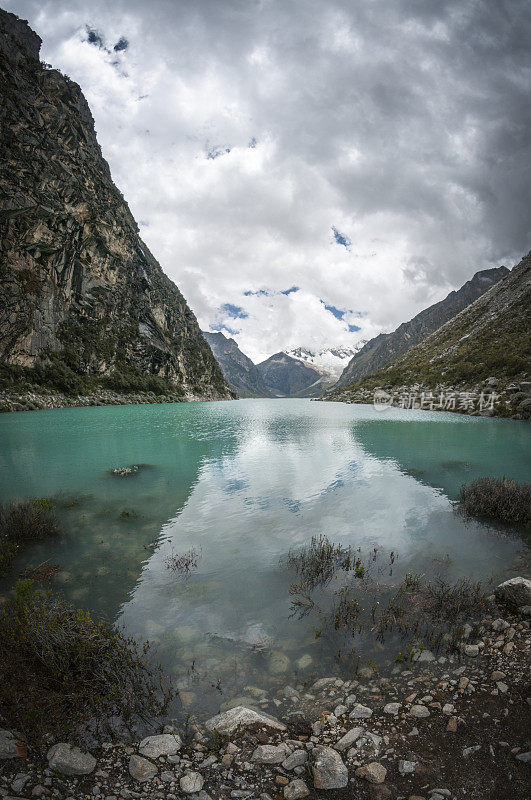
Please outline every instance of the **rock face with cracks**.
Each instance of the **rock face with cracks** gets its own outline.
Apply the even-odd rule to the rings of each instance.
[[[40,39],[23,20],[0,9],[0,127],[0,234],[3,246],[0,258],[0,362],[25,367],[52,363],[56,371],[71,370],[75,375],[92,376],[95,380],[114,375],[158,376],[185,395],[223,400],[231,395],[220,369],[180,291],[166,275],[139,236],[138,227],[121,193],[115,186],[96,137],[92,115],[79,86],[58,71],[39,62]]]

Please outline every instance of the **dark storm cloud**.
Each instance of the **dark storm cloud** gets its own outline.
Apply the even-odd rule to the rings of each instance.
[[[514,262],[530,247],[531,189],[531,67],[530,63],[531,5],[527,0],[329,0],[195,0],[114,0],[10,0],[8,8],[28,19],[44,40],[43,57],[80,82],[90,101],[105,155],[136,216],[149,222],[147,242],[182,288],[205,327],[213,321],[223,305],[238,307],[250,287],[265,286],[270,294],[245,297],[246,318],[240,319],[242,343],[255,353],[308,344],[311,337],[322,336],[321,345],[341,343],[350,329],[361,327],[360,338],[393,327],[468,279],[478,268]],[[338,319],[319,302],[323,296],[330,307],[363,309],[363,319]],[[281,291],[292,284],[305,289],[285,296]],[[333,238],[341,247],[330,247],[330,221],[334,221]],[[112,69],[117,54],[124,70]]]

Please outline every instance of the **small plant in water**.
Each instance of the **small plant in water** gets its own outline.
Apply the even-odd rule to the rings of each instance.
[[[173,573],[177,573],[182,576],[188,576],[192,570],[197,568],[199,560],[202,556],[202,552],[200,548],[199,552],[194,548],[191,549],[181,554],[172,552],[165,560],[165,567]]]

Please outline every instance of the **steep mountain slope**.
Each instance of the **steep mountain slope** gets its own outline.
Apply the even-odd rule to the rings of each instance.
[[[268,390],[275,396],[279,397],[302,396],[317,396],[321,394],[322,388],[319,384],[314,395],[301,394],[311,386],[320,382],[322,376],[319,371],[307,365],[302,361],[292,357],[283,352],[279,352],[257,365],[259,371]]]
[[[223,374],[230,387],[236,391],[241,398],[272,397],[265,384],[260,372],[256,366],[239,348],[235,340],[224,336],[221,332],[212,333],[203,331],[203,335],[210,346],[221,368]]]
[[[17,16],[0,10],[0,234],[3,246],[0,261],[0,359],[3,382],[23,379],[73,392],[103,384],[116,390],[169,388],[184,395],[208,398],[227,398],[231,394],[216,361],[182,295],[140,239],[137,226],[121,193],[116,188],[97,141],[92,116],[79,86],[58,72],[39,63],[40,38]]]
[[[348,364],[337,383],[337,387],[343,387],[388,365],[404,354],[434,331],[472,303],[508,274],[509,270],[505,266],[479,271],[457,291],[452,291],[446,298],[422,311],[411,320],[402,324],[392,333],[379,335],[365,344]]]
[[[531,402],[523,397],[530,387],[528,376],[530,370],[531,336],[529,322],[529,310],[531,306],[531,252],[504,278],[470,305],[391,365],[346,387],[335,392],[329,398],[333,400],[364,399],[363,393],[380,386],[389,391],[397,387],[406,388],[419,385],[433,389],[441,385],[479,391],[485,384],[509,395],[506,405],[516,408],[514,401],[524,405],[519,412],[526,410]],[[521,392],[516,381],[521,381]]]

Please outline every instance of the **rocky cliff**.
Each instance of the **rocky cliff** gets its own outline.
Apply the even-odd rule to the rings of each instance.
[[[139,236],[138,228],[124,199],[114,183],[97,141],[92,116],[79,86],[54,69],[49,69],[39,62],[40,38],[18,17],[0,10],[0,236],[2,244],[0,259],[0,358],[2,382],[24,379],[75,393],[101,384],[118,391],[142,390],[163,391],[165,387],[182,395],[209,398],[227,398],[231,394],[216,361],[180,291],[166,276]]]
[[[203,335],[210,346],[220,366],[227,383],[242,398],[272,397],[264,382],[261,373],[251,359],[242,352],[234,339],[225,337],[222,332],[207,332],[203,331]]]
[[[337,387],[343,387],[392,363],[472,303],[508,274],[509,270],[505,266],[479,271],[457,291],[452,291],[446,298],[422,311],[411,320],[402,324],[392,333],[379,335],[368,342],[354,356],[346,367],[337,383]]]

